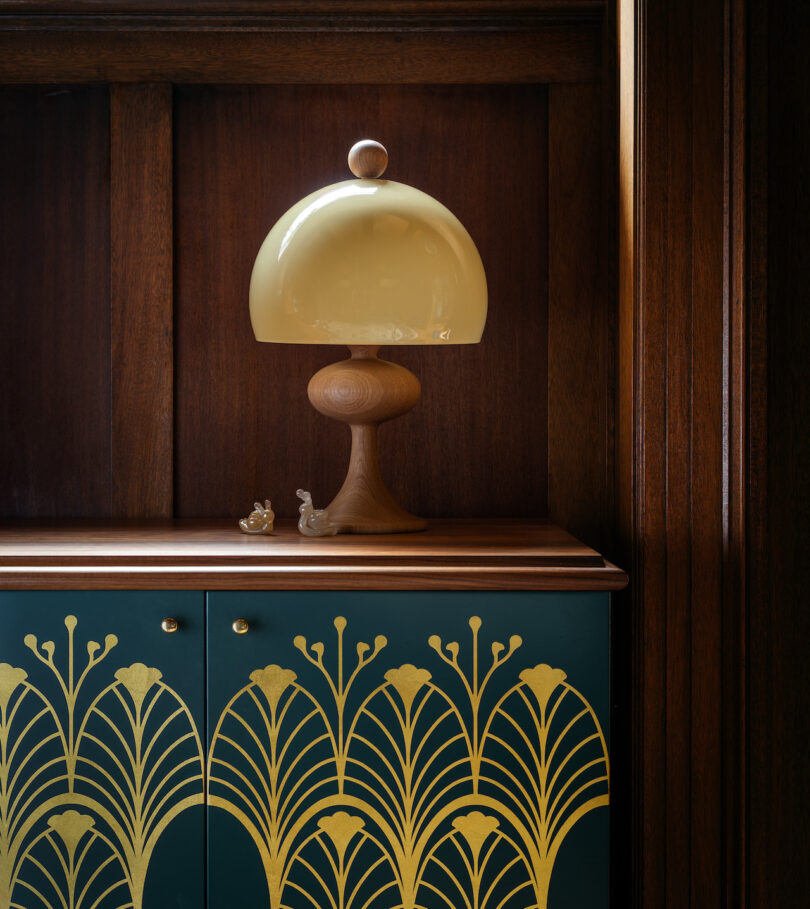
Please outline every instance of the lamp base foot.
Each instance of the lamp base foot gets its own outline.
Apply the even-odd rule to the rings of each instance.
[[[330,523],[338,527],[338,533],[371,534],[404,533],[424,530],[428,524],[426,520],[411,514],[400,507],[390,495],[385,487],[378,487],[374,491],[372,500],[366,490],[354,488],[348,491],[341,491],[327,508]]]

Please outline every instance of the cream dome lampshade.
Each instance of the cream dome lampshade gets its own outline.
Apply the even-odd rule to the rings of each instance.
[[[351,358],[321,369],[309,382],[308,393],[312,405],[323,414],[350,424],[352,435],[352,452],[346,481],[326,511],[341,533],[389,533],[424,529],[425,521],[402,510],[382,482],[377,456],[377,425],[411,410],[422,392],[417,378],[404,367],[378,359],[376,350],[383,345],[466,344],[480,341],[487,313],[487,288],[483,266],[475,245],[460,221],[436,199],[410,186],[379,178],[387,166],[388,155],[381,144],[367,140],[355,144],[349,154],[349,167],[358,178],[327,186],[302,199],[281,217],[268,234],[257,255],[250,283],[250,317],[258,341],[306,344],[348,344]]]

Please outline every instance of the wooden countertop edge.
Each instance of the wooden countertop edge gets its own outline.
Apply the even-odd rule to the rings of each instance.
[[[273,557],[203,556],[193,553],[181,553],[171,556],[112,554],[97,556],[70,553],[64,554],[0,556],[0,571],[18,568],[26,568],[32,571],[64,568],[73,571],[83,568],[100,569],[107,567],[119,572],[145,570],[168,570],[181,565],[188,570],[217,571],[245,569],[249,571],[282,569],[285,573],[299,568],[303,573],[354,570],[359,571],[380,569],[441,571],[446,568],[491,571],[520,569],[537,571],[566,568],[584,571],[603,570],[606,564],[600,555],[587,558],[557,555],[543,556],[426,556],[407,557],[395,556],[355,557],[351,554],[318,557],[285,555]]]
[[[359,537],[303,538],[292,520],[279,520],[273,537],[247,537],[237,531],[232,521],[192,520],[161,522],[0,522],[0,589],[359,589],[433,589],[616,590],[626,586],[627,576],[593,550],[546,520],[432,520],[424,534]]]
[[[461,566],[344,565],[312,566],[273,564],[249,566],[211,565],[107,565],[30,565],[0,566],[0,589],[265,589],[269,590],[310,589],[336,590],[357,589],[435,589],[618,590],[626,586],[627,576],[609,562],[598,568],[569,567]]]

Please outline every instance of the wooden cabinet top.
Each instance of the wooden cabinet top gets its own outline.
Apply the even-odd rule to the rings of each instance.
[[[251,536],[240,533],[235,521],[187,520],[154,522],[69,522],[18,521],[0,524],[0,589],[147,589],[533,589],[612,590],[626,586],[627,575],[561,529],[545,521],[491,520],[432,520],[426,531],[413,534],[311,538],[300,536],[293,521],[280,521],[273,536]]]

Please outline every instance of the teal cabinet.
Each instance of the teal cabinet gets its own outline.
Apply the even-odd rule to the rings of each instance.
[[[604,592],[386,592],[2,591],[0,600],[0,909],[312,909],[575,909],[608,907],[609,695],[609,595]],[[169,616],[177,620],[177,631],[167,634],[160,625]],[[238,618],[246,621],[244,634],[233,630]]]
[[[216,592],[208,594],[208,863],[210,909],[312,909],[442,909],[572,909],[608,907],[608,828],[609,596],[600,592],[296,592]],[[237,618],[247,621],[248,631],[237,635],[232,627]]]
[[[20,592],[2,591],[0,603],[0,909],[147,909],[197,909],[204,905],[204,594],[198,592],[74,591]],[[160,625],[167,616],[177,620],[177,632],[165,634]]]

